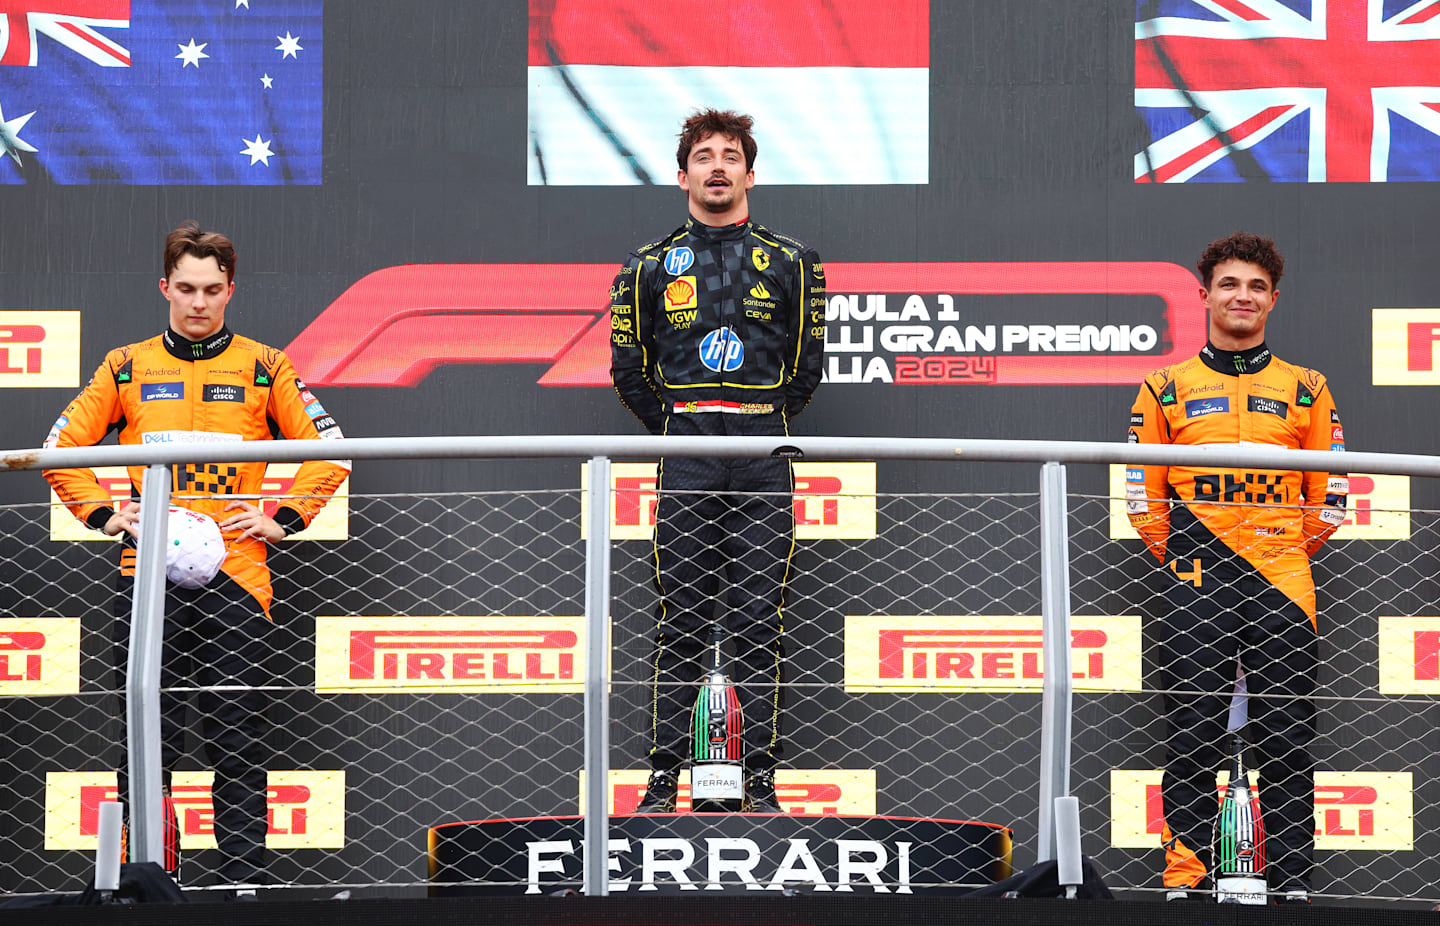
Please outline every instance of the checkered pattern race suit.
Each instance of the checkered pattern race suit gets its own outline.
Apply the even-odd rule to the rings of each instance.
[[[612,380],[623,402],[654,435],[786,435],[789,420],[806,406],[820,380],[825,328],[825,272],[813,249],[751,222],[716,228],[689,219],[683,228],[632,253],[611,288]],[[678,769],[688,753],[688,721],[722,569],[731,585],[722,619],[735,644],[734,674],[744,711],[745,765],[751,771],[773,769],[781,753],[779,722],[783,664],[782,605],[794,534],[791,465],[784,459],[667,459],[661,460],[655,546],[656,582],[660,591],[652,675],[650,760],[654,769]]]

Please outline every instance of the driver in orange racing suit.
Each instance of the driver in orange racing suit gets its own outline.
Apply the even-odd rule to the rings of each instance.
[[[262,748],[265,671],[271,588],[266,546],[306,527],[348,475],[349,462],[316,460],[300,466],[291,497],[281,501],[272,516],[241,496],[258,496],[267,467],[263,462],[174,466],[172,502],[209,515],[219,522],[227,549],[220,573],[201,589],[167,585],[161,685],[161,744],[166,796],[165,867],[178,873],[179,852],[168,779],[182,749],[185,702],[172,690],[188,678],[201,688],[224,686],[242,691],[200,691],[197,701],[206,749],[215,768],[213,797],[215,837],[224,856],[220,876],[249,898],[263,874],[267,779]],[[170,328],[155,337],[110,351],[82,393],[68,405],[44,443],[46,447],[92,446],[116,430],[119,444],[220,443],[255,440],[340,438],[341,431],[280,351],[230,332],[223,317],[234,288],[235,252],[229,239],[187,221],[167,237],[160,290],[170,305]],[[113,636],[117,691],[124,691],[136,554],[143,467],[129,467],[133,499],[117,509],[90,469],[49,470],[44,473],[62,502],[86,525],[111,536],[125,534]],[[128,803],[126,762],[120,762],[120,797]]]
[[[1315,589],[1309,559],[1344,520],[1348,479],[1322,471],[1246,471],[1213,466],[1129,466],[1125,475],[1129,519],[1166,570],[1166,604],[1155,634],[1169,728],[1168,757],[1162,784],[1166,861],[1164,883],[1172,900],[1203,886],[1210,869],[1209,848],[1218,803],[1215,787],[1238,656],[1245,673],[1260,765],[1260,798],[1268,831],[1266,849],[1270,887],[1287,900],[1308,898],[1313,849],[1315,691],[1318,661]],[[1324,376],[1276,358],[1265,345],[1265,326],[1284,264],[1271,240],[1239,232],[1211,244],[1200,261],[1201,297],[1209,316],[1209,340],[1197,357],[1150,374],[1142,385],[1130,415],[1130,442],[1192,445],[1249,443],[1321,451],[1344,450],[1342,426]]]

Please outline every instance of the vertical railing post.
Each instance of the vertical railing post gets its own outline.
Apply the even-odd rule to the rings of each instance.
[[[608,896],[609,762],[609,699],[610,549],[610,482],[611,464],[608,457],[596,456],[589,460],[586,548],[586,672],[584,696],[584,757],[586,773],[586,810],[584,823],[583,890],[587,896]]]
[[[171,468],[153,463],[145,468],[141,489],[140,532],[136,562],[126,675],[127,738],[130,814],[129,852],[131,861],[163,863],[163,775],[160,740],[160,685],[166,585],[165,568],[168,513],[171,489]]]
[[[1040,776],[1037,835],[1037,862],[1056,858],[1054,799],[1069,794],[1072,677],[1071,673],[1070,590],[1069,576],[1066,474],[1063,465],[1049,461],[1042,466],[1040,491],[1041,577],[1044,664]]]

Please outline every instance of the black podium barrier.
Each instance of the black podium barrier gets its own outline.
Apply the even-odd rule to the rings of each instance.
[[[964,893],[1011,876],[1011,831],[1000,825],[977,822],[878,816],[816,816],[737,814],[656,814],[612,817],[610,837],[610,893],[679,894],[700,891],[746,892],[767,891],[859,893],[863,894]],[[460,822],[434,826],[430,831],[430,896],[542,894],[577,888],[583,880],[583,816],[561,816]]]

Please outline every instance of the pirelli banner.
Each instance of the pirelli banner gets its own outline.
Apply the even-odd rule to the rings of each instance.
[[[272,770],[268,771],[266,846],[272,849],[339,849],[345,846],[345,798],[346,778],[344,770]],[[114,771],[51,771],[45,775],[45,803],[44,848],[95,851],[98,837],[99,803],[120,800]],[[172,778],[172,791],[183,850],[215,848],[214,813],[211,799],[212,771],[175,771]]]
[[[344,540],[349,538],[349,479],[348,475],[307,528],[285,537],[286,541],[305,540]],[[50,505],[49,540],[116,541],[119,535],[113,537],[91,529],[74,517],[51,488],[49,495]],[[301,463],[269,463],[261,487],[259,505],[268,516],[273,516],[281,499],[290,494]],[[113,506],[118,507],[132,499],[132,484],[126,467],[97,467],[92,469],[99,484],[109,495]]]
[[[974,615],[849,615],[845,621],[845,688],[847,692],[907,692],[936,691],[1040,692],[1044,677],[1042,618],[1035,615],[988,616]],[[1141,688],[1141,622],[1139,616],[1076,616],[1071,617],[1071,659],[1069,668],[1077,690],[1138,692]]]
[[[80,693],[80,649],[81,621],[77,618],[52,617],[32,618],[13,618],[0,618],[0,697],[48,695],[71,695]]]
[[[1382,694],[1433,696],[1440,695],[1440,616],[1379,616],[1379,690]]]
[[[583,616],[489,616],[465,617],[448,616],[316,617],[316,691],[322,695],[368,693],[579,693],[585,678],[585,633]]]
[[[796,540],[832,539],[863,540],[876,538],[876,464],[872,462],[825,463],[821,462],[795,462],[793,466]],[[616,463],[611,465],[611,540],[652,540],[654,535],[657,502],[658,464],[653,463]],[[581,536],[586,531],[588,514],[588,466],[587,462],[581,466]]]
[[[1440,386],[1440,367],[1437,363],[1437,348],[1440,344],[1440,308],[1415,308],[1411,309],[1375,308],[1372,312],[1372,384],[1379,386]]]
[[[1415,786],[1412,772],[1317,770],[1315,777],[1315,829],[1317,849],[1374,852],[1414,849]],[[1151,849],[1160,847],[1163,818],[1161,798],[1161,769],[1115,769],[1110,774],[1111,845],[1116,848]],[[1253,770],[1250,775],[1251,788],[1257,790],[1263,813],[1266,797]],[[1217,806],[1229,777],[1226,772],[1217,779]]]
[[[1349,493],[1346,518],[1328,542],[1355,540],[1410,540],[1412,531],[1411,504],[1411,477],[1400,475],[1352,474],[1348,478]],[[1138,475],[1120,463],[1109,466],[1109,537],[1116,540],[1139,539],[1126,514],[1126,484],[1135,482]]]
[[[43,388],[47,387],[77,389],[80,385],[80,311],[68,310],[0,310],[0,388]],[[23,445],[22,441],[13,441],[11,445]]]
[[[786,813],[796,815],[874,815],[877,811],[877,769],[801,769],[783,768],[777,770],[775,783],[777,799]],[[644,792],[649,774],[649,769],[611,769],[609,773],[609,812],[612,816],[633,814]],[[677,812],[684,813],[691,811],[690,773],[688,769],[681,771],[677,799]],[[582,769],[578,776],[579,814],[586,813],[585,795],[586,772]]]

